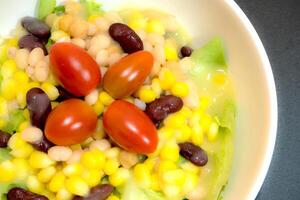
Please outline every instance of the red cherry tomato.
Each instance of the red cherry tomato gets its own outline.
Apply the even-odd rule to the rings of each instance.
[[[92,108],[83,101],[78,99],[71,99],[66,101],[65,101],[58,105],[49,115],[46,122],[45,129],[45,135],[48,140],[57,145],[70,145],[77,144],[82,142],[86,139],[95,131],[97,124],[97,115]]]
[[[123,100],[117,100],[112,103],[104,114],[103,117],[103,125],[105,130],[110,137],[118,144],[123,148],[129,151],[137,153],[146,154],[154,152],[157,146],[158,141],[158,137],[156,129],[154,125],[147,115],[134,105],[130,103]]]
[[[56,77],[67,91],[71,93],[76,96],[84,96],[88,94],[100,84],[101,78],[101,73],[99,67],[94,59],[83,49],[71,43],[57,43],[52,46],[50,52],[50,57],[51,67],[52,71]]]
[[[104,74],[103,85],[104,89],[112,96],[116,99],[120,99],[132,94],[143,84],[147,77],[150,73],[153,66],[154,59],[151,53],[146,51],[139,51],[129,55],[123,58],[119,61],[110,67],[108,71]]]

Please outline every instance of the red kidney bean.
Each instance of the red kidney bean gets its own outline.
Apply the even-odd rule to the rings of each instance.
[[[32,143],[32,145],[36,150],[41,151],[47,153],[50,148],[54,146],[55,145],[48,140],[47,139],[44,135],[42,139],[42,140],[38,142],[34,143]]]
[[[11,136],[10,134],[0,130],[0,148],[4,148],[7,147],[7,144]]]
[[[120,23],[115,23],[111,25],[109,29],[109,33],[112,38],[119,43],[122,48],[124,52],[130,54],[138,51],[143,50],[143,43],[139,36],[129,27],[127,25]]]
[[[42,89],[38,88],[33,88],[28,91],[26,95],[27,107],[29,111],[31,122],[32,125],[37,127],[43,130],[45,125],[45,123],[49,113],[51,112],[51,105],[49,97],[47,95]]]
[[[208,157],[206,152],[200,147],[195,145],[194,144],[189,142],[184,142],[186,143],[181,143],[179,144],[180,150],[180,155],[194,164],[198,166],[204,166],[206,165],[208,161]]]
[[[17,188],[14,188],[10,189],[7,195],[7,200],[50,200],[47,197],[33,193],[29,191],[25,190],[21,188],[15,187]]]
[[[190,57],[193,51],[193,49],[192,48],[187,46],[183,46],[180,51],[181,53],[182,58],[186,57]]]
[[[18,45],[21,49],[24,48],[28,49],[30,51],[34,49],[35,48],[42,48],[44,52],[45,56],[46,54],[47,56],[48,52],[44,44],[43,45],[43,41],[36,37],[30,34],[24,36],[19,39]]]
[[[145,111],[148,116],[156,123],[160,122],[161,121],[166,118],[169,114],[179,111],[183,106],[183,102],[181,98],[171,95],[165,95],[167,96],[162,96],[149,104],[147,106]]]
[[[27,16],[28,17],[24,17],[21,21],[22,26],[30,33],[35,36],[41,39],[46,40],[50,37],[50,29],[45,23],[40,20],[36,18]]]
[[[73,199],[74,200],[104,200],[108,198],[113,191],[114,187],[112,185],[108,184],[104,184],[102,185],[93,187],[90,191],[90,194],[86,197],[75,196]]]

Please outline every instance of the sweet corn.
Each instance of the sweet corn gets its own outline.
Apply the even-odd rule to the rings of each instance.
[[[171,92],[172,94],[179,97],[186,97],[189,93],[189,87],[186,83],[182,82],[177,82],[173,87],[172,85]]]
[[[8,106],[7,102],[4,98],[0,97],[0,117],[2,117],[6,118],[8,115]]]
[[[112,147],[114,148],[111,148],[105,152],[106,157],[112,159],[117,159],[119,156],[120,152],[120,148],[116,147]]]
[[[166,140],[170,139],[174,136],[175,132],[172,128],[166,127],[162,127],[162,128],[158,130],[159,137],[161,137]]]
[[[41,170],[40,171],[37,175],[38,180],[43,183],[46,183],[50,181],[53,176],[54,176],[56,172],[56,168],[52,166],[45,168]]]
[[[12,100],[16,97],[18,85],[16,81],[12,79],[7,79],[9,80],[4,80],[2,83],[1,87],[2,95],[6,100]]]
[[[181,187],[178,186],[173,184],[166,184],[168,185],[164,185],[162,189],[163,189],[164,194],[166,195],[167,199],[174,199],[172,198],[176,199],[179,195],[180,197],[181,191],[182,193]]]
[[[10,182],[15,178],[16,174],[16,170],[17,170],[15,166],[10,160],[5,160],[7,161],[3,161],[0,165],[0,170],[1,174],[0,178],[0,182]]]
[[[204,140],[204,136],[202,127],[200,125],[196,125],[192,127],[192,142],[196,145],[202,145]]]
[[[62,188],[65,186],[65,179],[66,179],[65,175],[61,172],[57,172],[52,178],[50,181],[48,185],[48,189],[52,192],[57,192]]]
[[[190,118],[192,115],[192,110],[185,106],[181,107],[183,108],[177,113],[182,115],[186,118]]]
[[[155,191],[159,191],[161,189],[160,187],[160,183],[158,174],[154,173],[156,174],[152,174],[151,177],[151,184],[150,188]]]
[[[196,189],[197,186],[199,182],[199,175],[198,175],[194,173],[188,172],[189,173],[185,173],[185,182],[183,186],[183,192],[186,194]]]
[[[147,29],[146,27],[147,32],[154,33],[156,33],[160,35],[164,35],[165,33],[165,28],[163,24],[160,20],[155,19],[151,19],[151,21],[150,19],[147,25]]]
[[[214,122],[210,124],[207,134],[208,140],[212,142],[213,141],[217,138],[218,133],[219,129],[219,125],[215,122]]]
[[[29,190],[35,193],[40,193],[44,191],[44,185],[40,182],[36,176],[31,175],[31,177],[30,175],[27,179],[26,185]]]
[[[192,133],[192,129],[188,126],[186,125],[184,126],[183,126],[178,129],[177,129],[176,133],[177,131],[176,136],[176,140],[179,142],[183,142],[188,141],[191,137]]]
[[[167,90],[169,89],[175,84],[176,80],[174,75],[170,70],[166,68],[162,68],[159,74],[159,77],[160,85],[163,90]]]
[[[92,23],[96,21],[97,19],[101,18],[101,16],[97,14],[95,15],[93,15],[89,16],[87,20],[88,22],[92,22]]]
[[[53,31],[51,34],[51,38],[50,39],[56,42],[62,39],[69,38],[71,37],[65,32],[61,30],[55,30],[57,31]]]
[[[139,90],[138,93],[138,95],[140,99],[141,100],[146,103],[149,103],[155,100],[157,95],[156,94],[153,90],[147,88],[142,86]]]
[[[25,108],[26,106],[26,94],[25,90],[26,92],[26,87],[24,86],[20,86],[20,87],[17,93],[16,98],[17,101],[19,106],[21,107],[19,108]]]
[[[17,158],[28,158],[30,155],[34,150],[32,146],[32,145],[29,144],[24,142],[24,144],[13,149],[12,150],[10,153],[12,155]]]
[[[7,46],[12,47],[17,47],[18,45],[18,39],[14,38],[11,38],[7,39],[5,43],[6,43]]]
[[[115,159],[108,159],[105,163],[103,170],[105,174],[110,175],[114,174],[118,169],[120,165],[120,163]]]
[[[23,140],[22,141],[21,133],[16,133],[14,134],[10,137],[8,144],[8,147],[13,150],[14,149],[18,148],[24,145],[25,144],[27,143]]]
[[[169,116],[165,119],[164,123],[166,127],[175,128],[179,128],[186,125],[187,123],[187,119],[182,115],[176,113],[174,114],[173,114]]]
[[[11,59],[10,59],[6,61],[5,61],[1,67],[1,75],[5,78],[9,78],[13,76],[17,68],[15,61]]]
[[[133,176],[135,179],[141,186],[145,188],[149,188],[151,185],[151,173],[147,166],[148,165],[142,164],[138,164],[134,167],[133,172]]]
[[[47,94],[51,101],[53,101],[58,98],[59,94],[59,92],[57,88],[52,84],[48,82],[44,82],[41,86],[41,89],[45,91],[46,95]]]
[[[150,158],[148,157],[144,162],[144,163],[150,171],[154,169],[156,166],[158,162],[158,159],[160,158]]]
[[[221,86],[225,85],[227,81],[227,77],[226,74],[217,73],[219,74],[215,74],[213,77],[213,83],[217,86]]]
[[[173,41],[169,40],[166,40],[164,47],[166,59],[168,61],[177,61],[178,59],[178,54],[177,50],[178,51],[176,46]]]
[[[65,175],[69,177],[72,176],[76,176],[76,175],[80,176],[82,174],[83,170],[83,168],[81,164],[77,163],[71,163],[73,164],[69,164],[62,169],[64,170],[62,170],[64,174]]]
[[[63,188],[62,188],[57,192],[56,196],[56,200],[70,200],[74,197],[73,196],[67,189]]]
[[[184,171],[181,169],[177,169],[173,170],[167,171],[166,172],[162,174],[162,179],[163,183],[167,185],[168,184],[175,184],[182,187],[184,185],[185,181],[185,175],[186,175]]]
[[[89,169],[102,169],[105,163],[105,154],[98,150],[99,149],[95,149],[90,151],[84,152],[81,158],[81,164]]]
[[[134,18],[136,19],[131,19],[128,23],[129,27],[136,31],[138,30],[142,30],[146,29],[147,25],[147,19],[145,18]]]
[[[211,98],[207,96],[203,96],[201,97],[200,98],[200,109],[205,110],[211,103]]]
[[[152,78],[151,87],[151,88],[156,95],[157,98],[160,97],[161,93],[162,93],[162,89],[160,85],[160,80],[158,78],[154,78],[153,80]]]
[[[108,200],[120,200],[120,198],[114,195],[110,195],[107,199]]]
[[[181,164],[180,165],[181,169],[182,169],[186,172],[195,173],[193,174],[198,174],[200,172],[201,168],[197,167],[197,166],[190,162],[185,162]]]
[[[207,132],[211,124],[212,120],[211,116],[207,114],[206,114],[204,115],[203,115],[200,121],[200,123],[202,127],[204,132]]]
[[[12,161],[13,164],[17,170],[16,173],[15,180],[22,181],[24,181],[28,176],[28,175],[33,173],[33,169],[31,168],[30,167],[27,160],[26,159],[18,158],[14,158]]]
[[[66,180],[66,189],[72,194],[82,196],[86,196],[89,192],[89,188],[88,184],[80,177],[78,176],[74,176],[67,179]]]
[[[26,120],[28,120],[29,123],[30,117],[29,110],[27,108],[23,110],[23,116],[24,116]]]
[[[33,88],[40,88],[40,84],[37,82],[36,82],[32,81],[34,82],[29,82],[27,85],[27,89],[26,94],[27,92],[27,91]]]
[[[190,119],[189,120],[189,124],[191,127],[196,126],[200,124],[200,120],[202,115],[198,112],[196,112],[194,111]]]
[[[107,92],[102,91],[102,93],[101,91],[99,95],[99,99],[105,106],[109,106],[114,100]]]
[[[169,160],[175,162],[179,159],[179,148],[175,141],[168,141],[162,149],[160,155],[161,159],[165,160]]]
[[[177,167],[175,163],[170,160],[161,160],[158,166],[158,170],[159,174],[163,174],[165,172],[170,170],[174,170],[178,168]]]
[[[48,154],[47,154],[43,152],[38,151],[34,151],[31,155],[29,159],[29,165],[30,163],[31,167],[36,168],[45,168],[50,166],[54,164],[55,162],[49,158]]]
[[[91,170],[85,170],[82,174],[81,176],[87,184],[91,187],[93,187],[97,185],[101,182],[101,178],[102,178],[104,174],[103,172],[98,170],[93,169]]]
[[[22,122],[18,128],[18,131],[21,132],[30,126],[30,125],[29,121],[26,121]]]
[[[115,173],[109,176],[109,183],[116,187],[121,185],[129,178],[130,174],[128,169],[123,168],[119,168]]]
[[[14,78],[19,85],[27,84],[29,82],[29,78],[25,72],[20,70],[19,70],[14,74]]]
[[[93,108],[95,112],[96,112],[98,116],[102,114],[104,110],[104,105],[101,101],[97,101],[95,105],[93,105]]]
[[[7,57],[8,47],[7,45],[3,45],[1,46],[0,47],[0,63],[3,63],[6,59],[7,61]]]

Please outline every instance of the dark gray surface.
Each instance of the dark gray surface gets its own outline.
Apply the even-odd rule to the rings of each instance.
[[[279,107],[279,123],[277,140],[275,150],[270,169],[264,184],[256,200],[300,200],[300,107],[299,105],[300,101],[300,0],[236,0],[248,17],[254,26],[261,38],[270,59],[276,83]]]

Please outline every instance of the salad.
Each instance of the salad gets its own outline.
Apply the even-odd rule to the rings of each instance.
[[[234,89],[228,70],[222,39],[215,37],[198,47],[192,46],[192,38],[174,16],[152,9],[124,9],[116,11],[104,9],[103,5],[92,0],[66,1],[58,6],[55,0],[39,0],[35,17],[24,16],[8,36],[1,39],[0,56],[0,200],[7,200],[128,200],[220,200],[230,174],[233,152],[233,141],[236,115]]]

